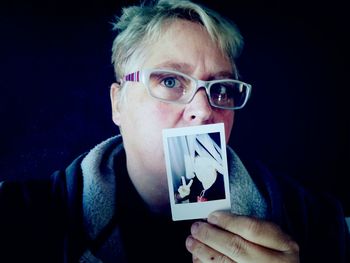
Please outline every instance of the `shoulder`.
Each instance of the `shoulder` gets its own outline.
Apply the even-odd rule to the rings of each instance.
[[[7,203],[11,204],[10,207],[18,208],[25,206],[30,206],[39,203],[43,204],[49,202],[51,198],[55,198],[57,194],[62,194],[67,191],[67,184],[71,184],[68,187],[73,187],[79,182],[80,166],[81,161],[85,155],[82,155],[77,158],[65,169],[57,170],[50,175],[44,176],[40,179],[15,180],[6,180],[0,182],[0,207]],[[69,179],[67,175],[71,175]],[[17,206],[13,205],[17,203]]]
[[[0,182],[0,225],[1,229],[0,240],[0,261],[9,256],[15,260],[13,261],[20,262],[32,258],[37,262],[62,262],[64,241],[72,218],[76,216],[79,221],[78,201],[79,189],[81,183],[80,164],[83,155],[74,160],[65,170],[58,170],[44,179],[37,180],[15,181],[8,180]],[[73,216],[70,211],[74,211]]]
[[[25,218],[33,219],[32,223],[36,221],[40,222],[42,218],[46,218],[51,217],[51,220],[54,216],[63,217],[67,212],[67,207],[69,207],[69,203],[75,202],[81,190],[81,171],[80,164],[84,155],[81,155],[72,162],[66,169],[60,170],[56,170],[55,172],[40,179],[24,180],[8,180],[0,182],[0,212],[2,216],[0,218],[0,223],[6,223],[12,225],[19,223],[17,221],[24,217]]]

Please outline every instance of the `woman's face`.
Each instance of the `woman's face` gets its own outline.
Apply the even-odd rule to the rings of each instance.
[[[145,86],[138,82],[129,82],[127,87],[125,102],[118,101],[117,96],[119,89],[116,83],[112,85],[111,93],[113,120],[121,129],[127,157],[127,165],[129,174],[133,182],[140,185],[138,190],[143,191],[167,192],[167,181],[162,139],[162,130],[166,128],[172,128],[217,123],[224,123],[227,142],[234,122],[234,111],[224,110],[211,107],[204,89],[200,89],[189,104],[173,104],[160,101],[150,96]],[[176,70],[198,79],[204,80],[219,79],[232,74],[232,66],[228,58],[224,56],[211,40],[208,34],[201,25],[183,20],[178,20],[170,24],[157,43],[150,48],[146,61],[141,69],[150,69],[155,68]]]

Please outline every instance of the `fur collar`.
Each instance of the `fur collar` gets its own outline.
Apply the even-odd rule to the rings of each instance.
[[[116,186],[114,165],[114,161],[118,156],[124,150],[121,136],[119,135],[106,140],[92,149],[83,160],[81,165],[83,176],[83,206],[84,226],[90,238],[95,239],[98,234],[102,229],[111,219],[115,212],[115,194]],[[227,146],[227,155],[230,179],[231,209],[231,213],[248,215],[260,218],[267,218],[267,206],[265,201],[239,158],[231,148]]]

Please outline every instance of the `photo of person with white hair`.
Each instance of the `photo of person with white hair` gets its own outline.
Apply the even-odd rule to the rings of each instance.
[[[189,201],[190,202],[202,202],[221,199],[225,198],[221,149],[212,137],[208,134],[201,134],[199,135],[193,135],[187,136],[187,145],[189,150],[189,154],[185,154],[184,158],[186,174],[186,179],[183,175],[181,179],[182,184],[177,189],[176,196],[178,201],[183,202]],[[215,133],[211,136],[215,137]]]
[[[180,134],[168,138],[167,142],[169,151],[169,160],[171,173],[172,189],[174,193],[175,203],[185,203],[202,202],[222,199],[226,199],[224,181],[224,165],[226,161],[223,155],[222,149],[222,141],[218,130],[205,131],[200,132],[191,132],[188,134]]]

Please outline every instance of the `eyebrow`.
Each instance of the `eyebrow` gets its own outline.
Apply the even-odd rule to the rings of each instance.
[[[182,72],[186,74],[190,73],[192,71],[192,67],[190,64],[186,63],[181,63],[169,61],[165,61],[165,62],[158,64],[155,66],[156,68],[167,69],[174,70]]]
[[[155,65],[155,68],[164,69],[174,70],[177,71],[190,75],[190,74],[193,70],[191,65],[187,63],[181,63],[170,61],[165,61],[165,62]],[[235,79],[235,77],[234,73],[227,71],[221,71],[214,74],[209,75],[208,80],[222,79],[224,78]]]
[[[234,73],[226,71],[221,71],[217,73],[216,72],[213,76],[209,77],[212,79],[216,79],[220,78],[218,79],[226,78],[231,79],[235,79],[235,77]]]

